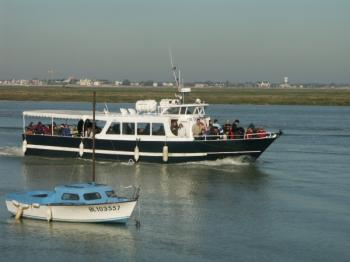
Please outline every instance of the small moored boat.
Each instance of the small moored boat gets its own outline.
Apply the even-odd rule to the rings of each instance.
[[[93,183],[81,183],[79,184],[63,185],[55,187],[53,191],[34,191],[19,193],[11,193],[6,196],[6,204],[8,211],[19,219],[22,217],[36,219],[51,221],[80,222],[111,222],[126,223],[130,217],[136,205],[138,197],[138,190],[137,188],[131,198],[118,196],[111,187],[106,185]]]

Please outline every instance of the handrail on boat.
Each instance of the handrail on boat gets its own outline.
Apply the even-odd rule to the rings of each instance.
[[[254,133],[247,134],[247,133],[240,137],[231,137],[228,135],[223,134],[217,135],[205,135],[194,136],[195,140],[240,140],[260,139],[262,139],[273,138],[282,134],[281,130],[279,133],[274,132]]]

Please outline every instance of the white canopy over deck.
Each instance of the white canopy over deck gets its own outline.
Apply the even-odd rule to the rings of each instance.
[[[33,111],[24,111],[23,113],[23,117],[40,117],[45,118],[66,119],[81,119],[85,120],[88,119],[92,119],[93,116],[92,111],[86,111],[66,110],[35,110]],[[96,118],[101,120],[105,120],[111,116],[110,114],[107,114],[103,112],[96,112]]]

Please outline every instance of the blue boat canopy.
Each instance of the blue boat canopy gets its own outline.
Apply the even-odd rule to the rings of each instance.
[[[113,189],[109,186],[103,184],[89,183],[77,183],[79,184],[62,185],[55,187],[54,191],[46,191],[40,190],[21,193],[11,193],[5,196],[7,200],[15,200],[22,203],[32,205],[30,204],[49,205],[87,205],[113,203],[117,203],[129,201],[129,199],[124,197],[120,197],[116,195]]]

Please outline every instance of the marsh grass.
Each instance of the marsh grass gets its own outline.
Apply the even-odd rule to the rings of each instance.
[[[260,104],[283,105],[333,105],[350,106],[350,89],[268,89],[246,88],[193,88],[191,94],[186,97],[186,101],[194,101],[197,97],[204,101],[213,104]],[[134,102],[138,100],[151,99],[159,100],[163,98],[172,98],[176,92],[176,88],[128,87],[101,87],[97,88],[87,87],[54,87],[50,86],[34,87],[21,87],[16,86],[12,87],[0,87],[0,100],[33,101],[91,101],[92,90],[97,90],[97,102]]]

